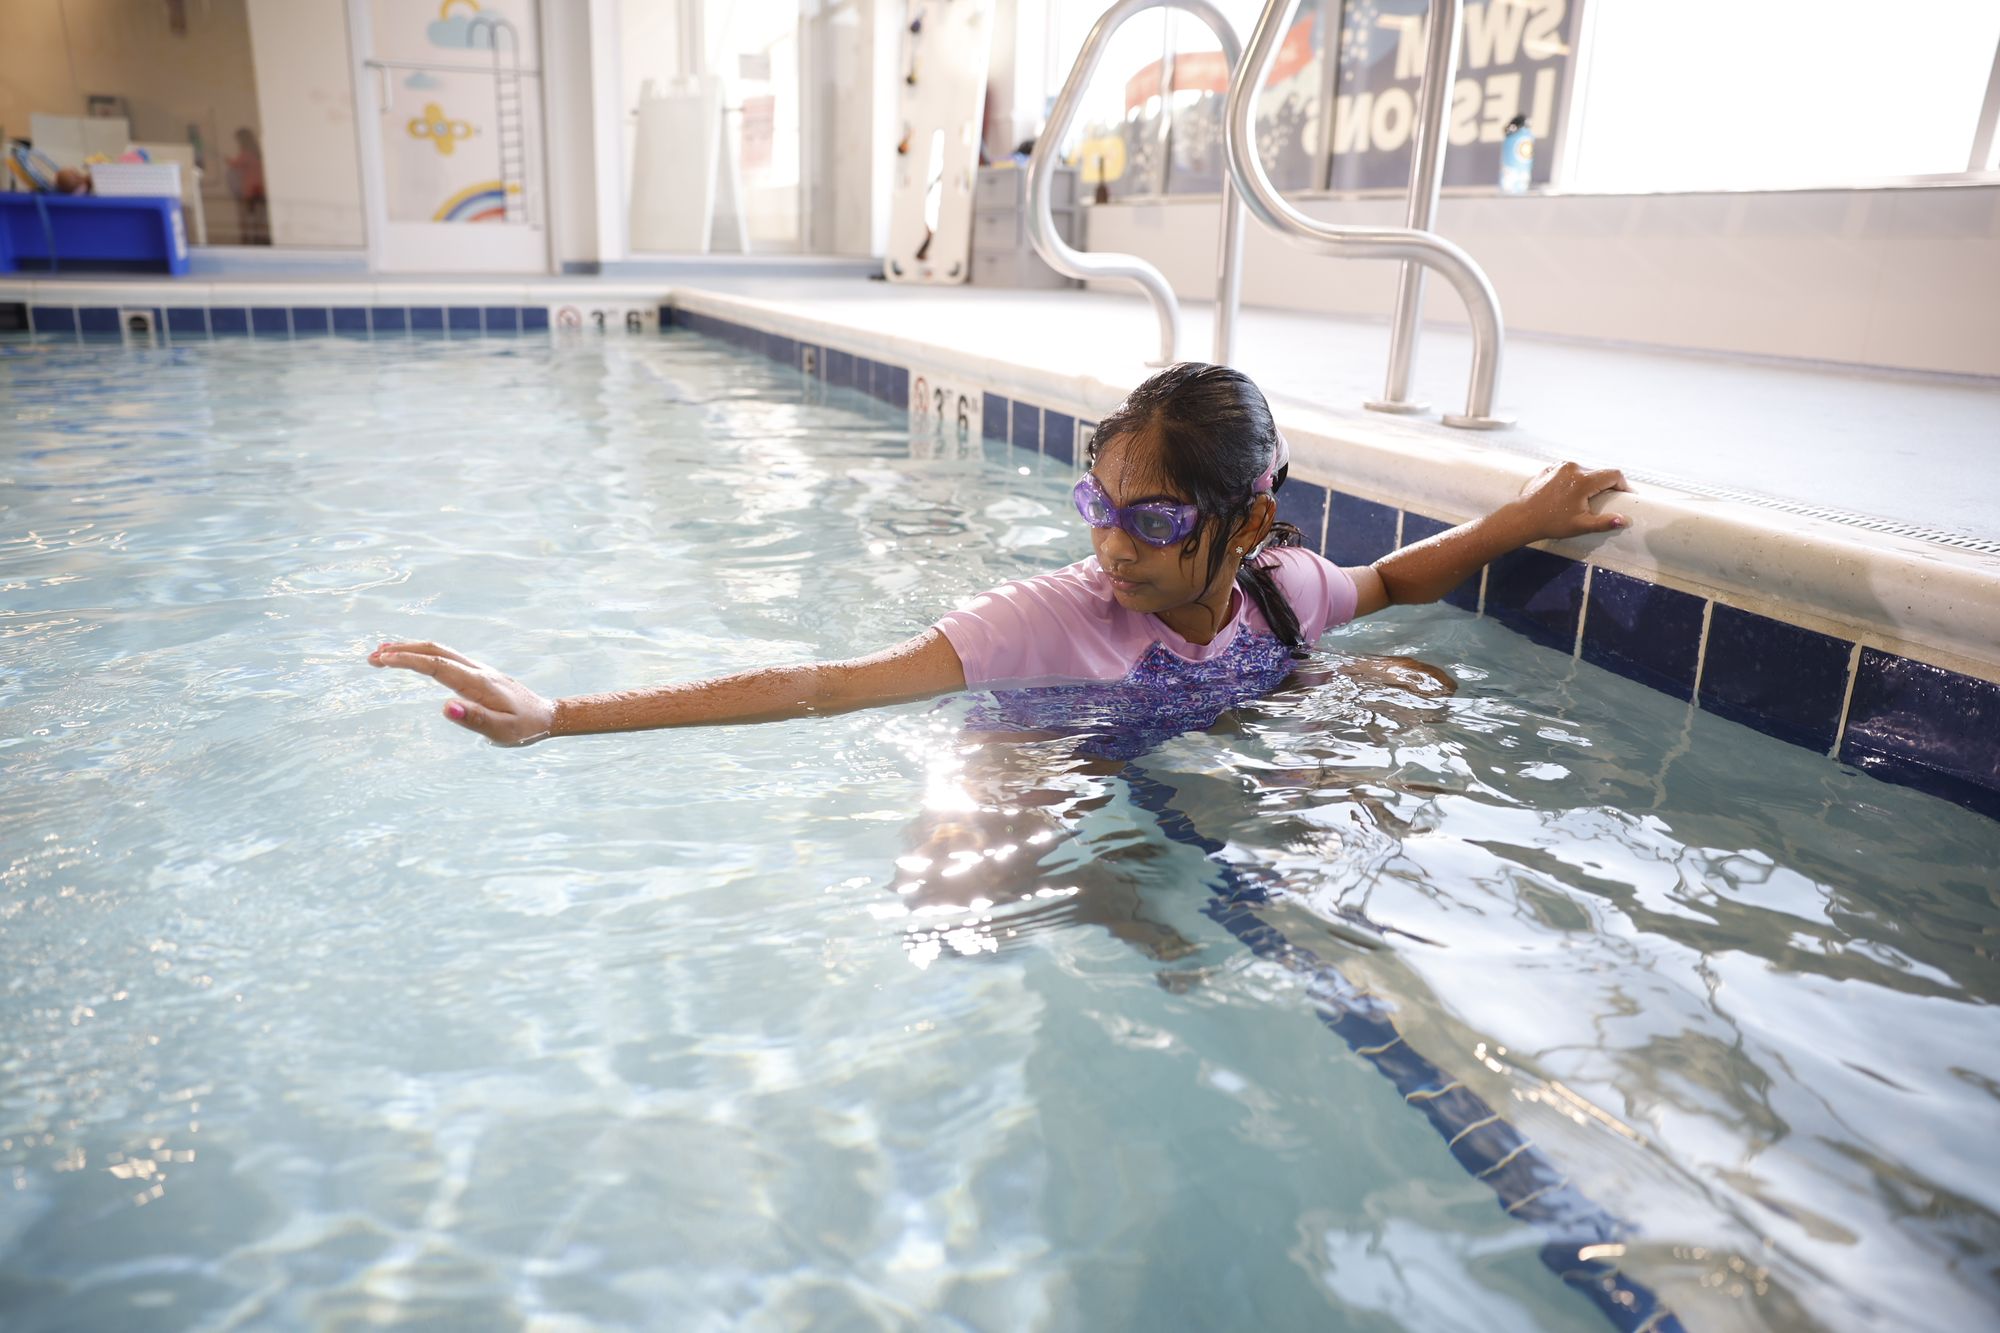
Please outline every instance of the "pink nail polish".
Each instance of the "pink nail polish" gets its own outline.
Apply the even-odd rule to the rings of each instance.
[[[457,703],[452,703],[447,705],[446,713],[452,720],[462,720],[465,715],[465,710],[463,706]]]

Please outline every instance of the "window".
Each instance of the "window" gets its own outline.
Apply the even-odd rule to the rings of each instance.
[[[1587,0],[1581,117],[1575,155],[1566,167],[1562,188],[1590,193],[1773,188],[1853,184],[1881,178],[1965,171],[2000,36],[2000,5],[1991,0],[1846,0]]]

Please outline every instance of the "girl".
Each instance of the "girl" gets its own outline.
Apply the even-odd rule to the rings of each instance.
[[[766,668],[708,680],[552,700],[456,652],[430,642],[384,643],[368,657],[373,665],[422,672],[454,692],[444,715],[499,745],[525,745],[552,737],[682,726],[762,722],[907,702],[965,690],[993,691],[970,717],[974,731],[1076,738],[1081,752],[1113,760],[1132,758],[1171,734],[1211,726],[1226,709],[1279,688],[1324,630],[1393,604],[1434,601],[1497,557],[1529,542],[1612,530],[1625,520],[1587,507],[1603,491],[1626,488],[1621,474],[1564,464],[1534,478],[1520,498],[1487,516],[1362,566],[1342,569],[1304,548],[1299,530],[1276,520],[1275,494],[1288,477],[1289,452],[1261,392],[1243,374],[1224,366],[1184,362],[1148,379],[1095,431],[1074,499],[1091,532],[1094,556],[1060,570],[993,589],[903,644],[854,660]]]

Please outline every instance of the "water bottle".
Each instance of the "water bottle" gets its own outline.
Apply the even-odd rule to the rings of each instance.
[[[1529,127],[1526,115],[1517,115],[1506,126],[1500,154],[1499,190],[1507,194],[1522,194],[1528,190],[1531,183],[1535,145],[1535,135]]]

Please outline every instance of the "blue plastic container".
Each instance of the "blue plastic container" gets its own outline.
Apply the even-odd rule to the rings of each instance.
[[[184,275],[188,268],[188,250],[179,199],[171,197],[105,197],[0,191],[0,272],[31,270],[50,272],[89,271],[145,271]]]

